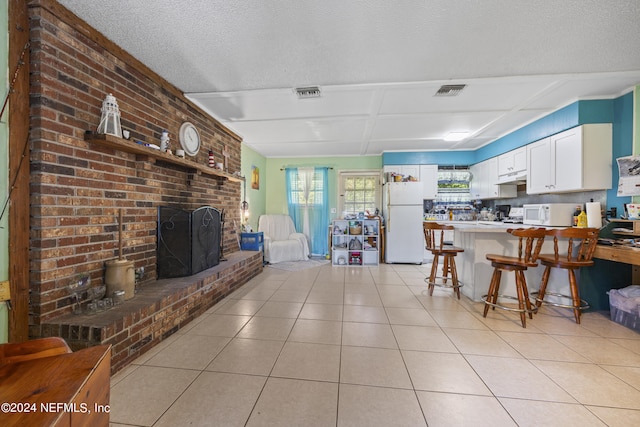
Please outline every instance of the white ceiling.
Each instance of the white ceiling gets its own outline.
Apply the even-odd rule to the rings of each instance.
[[[246,144],[266,157],[290,157],[378,155],[384,151],[465,150],[478,148],[532,121],[577,100],[618,97],[640,83],[640,0],[241,0],[57,0],[182,91],[199,106],[243,137]],[[317,85],[321,88],[321,98],[298,100],[292,88]],[[442,84],[467,84],[458,97],[433,97]],[[451,131],[469,131],[471,136],[460,142],[446,142],[442,138]]]

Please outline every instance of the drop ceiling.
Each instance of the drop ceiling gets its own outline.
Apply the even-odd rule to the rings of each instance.
[[[249,147],[267,157],[351,156],[378,155],[386,151],[473,150],[577,100],[613,98],[623,95],[640,83],[640,0],[549,0],[527,1],[501,0],[322,0],[138,0],[123,7],[122,0],[58,0],[63,5],[185,93],[196,104],[241,136]],[[456,97],[434,97],[441,85],[466,84]],[[298,99],[294,88],[319,86],[321,97]],[[466,139],[456,142],[443,140],[449,132],[470,132]]]

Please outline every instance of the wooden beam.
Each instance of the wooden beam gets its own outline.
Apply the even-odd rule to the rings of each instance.
[[[29,40],[29,23],[27,2],[23,0],[9,0],[9,53],[8,57],[9,79],[15,79],[9,101],[9,181],[10,185],[9,226],[9,274],[12,308],[9,313],[9,342],[27,341],[28,337],[29,289],[29,186],[30,182],[29,151],[29,65],[30,58],[28,46]]]

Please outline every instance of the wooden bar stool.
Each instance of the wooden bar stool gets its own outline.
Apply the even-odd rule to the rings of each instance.
[[[532,314],[538,307],[532,307],[528,292],[524,271],[531,267],[537,267],[537,259],[545,237],[545,228],[530,228],[528,229],[508,229],[507,232],[519,238],[518,247],[518,257],[496,254],[487,254],[486,259],[490,261],[494,270],[487,295],[481,297],[485,304],[483,316],[486,317],[489,307],[520,312],[522,327],[526,328],[526,312],[532,320]],[[515,272],[517,297],[498,294],[503,270]],[[509,307],[498,303],[498,298],[518,299],[518,308]]]
[[[457,271],[455,261],[455,256],[460,253],[465,251],[461,248],[456,247],[450,244],[445,243],[444,236],[446,230],[454,230],[454,226],[428,222],[423,222],[423,229],[426,245],[426,249],[430,250],[434,257],[429,277],[425,278],[425,282],[428,284],[429,294],[431,297],[435,286],[452,288],[455,292],[459,300],[460,298],[460,288],[464,284],[458,280]],[[439,259],[442,254],[443,258],[443,265],[442,276],[437,276],[437,271]],[[447,283],[449,279],[451,283]]]
[[[580,324],[581,311],[589,307],[588,303],[580,298],[578,285],[576,279],[575,270],[582,267],[588,267],[594,264],[592,258],[596,248],[599,232],[597,228],[567,228],[563,229],[550,229],[546,231],[546,236],[553,236],[554,246],[554,254],[539,254],[539,261],[545,268],[539,290],[535,299],[537,309],[544,303],[559,307],[573,309],[576,323]],[[546,290],[550,273],[552,267],[567,270],[568,274],[570,295],[548,292]],[[568,238],[567,255],[561,255],[558,246],[558,238]],[[571,305],[553,301],[545,300],[545,296],[557,297],[561,300],[571,300]]]

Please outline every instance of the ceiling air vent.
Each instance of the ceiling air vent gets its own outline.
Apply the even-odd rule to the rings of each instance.
[[[317,86],[308,86],[310,87],[305,87],[295,88],[294,91],[299,99],[301,99],[316,98],[321,96],[321,91],[319,87]]]
[[[458,84],[454,85],[445,85],[441,86],[435,94],[435,96],[446,96],[450,97],[452,96],[456,96],[464,89],[466,85],[464,84]]]

